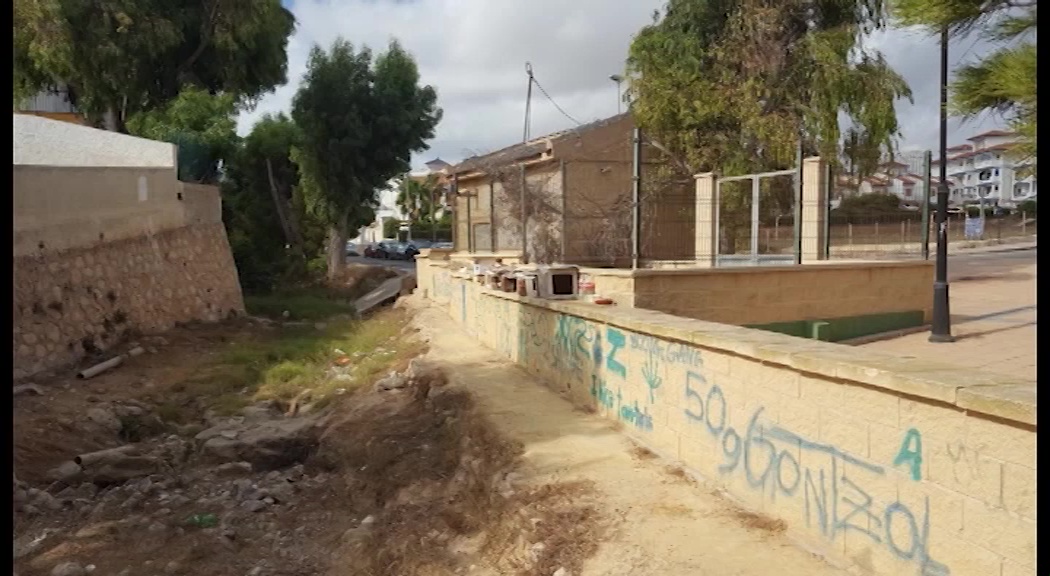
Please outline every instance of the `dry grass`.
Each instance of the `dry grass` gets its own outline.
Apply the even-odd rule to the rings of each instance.
[[[631,453],[636,459],[644,461],[656,459],[658,456],[653,452],[649,449],[643,446],[639,445],[634,445],[631,449]]]
[[[219,414],[234,414],[250,403],[265,400],[275,400],[286,407],[295,399],[300,404],[314,403],[316,407],[322,407],[338,396],[370,384],[391,369],[403,369],[410,359],[425,351],[425,346],[411,333],[402,334],[411,319],[405,310],[389,309],[361,321],[346,317],[330,321],[321,329],[311,325],[278,326],[249,333],[219,346],[217,359],[201,367],[194,376],[172,387],[175,394],[158,405],[157,412],[164,420],[179,424],[194,420],[205,407]],[[351,358],[347,367],[336,367],[333,362],[340,356]]]
[[[736,509],[733,514],[743,525],[749,528],[764,531],[773,534],[780,533],[787,529],[787,524],[783,520],[774,518],[761,514],[741,509]]]

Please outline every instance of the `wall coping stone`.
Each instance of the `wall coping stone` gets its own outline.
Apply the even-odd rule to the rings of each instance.
[[[515,293],[488,291],[486,295],[518,302],[526,305],[572,315],[642,333],[747,357],[760,362],[780,365],[833,379],[842,380],[953,405],[960,409],[998,418],[1031,428],[1036,426],[1036,386],[1008,376],[953,367],[947,364],[912,358],[899,357],[872,350],[798,338],[778,333],[681,317],[646,309],[611,307],[580,301],[559,301],[520,296]],[[472,280],[456,270],[450,276],[466,281]],[[433,267],[449,269],[442,263],[432,263]],[[886,263],[891,266],[917,263]],[[763,267],[761,271],[769,271],[772,267]]]

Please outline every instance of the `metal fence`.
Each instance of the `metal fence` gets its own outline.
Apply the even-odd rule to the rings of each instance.
[[[931,258],[936,249],[936,230],[933,215],[929,217],[928,232],[925,236],[921,214],[909,215],[896,215],[832,218],[830,248],[831,258],[896,259],[909,259],[924,257],[924,242],[928,242],[928,253]],[[976,241],[1002,241],[1029,236],[1035,233],[1035,224],[1028,215],[1017,212],[1001,212],[997,214],[989,210],[981,223],[980,216],[969,216],[964,213],[950,213],[947,222],[947,233],[949,245],[963,244]]]
[[[773,265],[793,262],[798,251],[798,235],[793,226],[799,174],[797,168],[778,171],[723,177],[716,182],[718,246],[715,263],[720,266],[741,265]]]
[[[565,162],[562,169],[564,197],[563,262],[595,266],[627,268],[655,261],[693,261],[695,252],[695,192],[692,174],[665,155],[656,143],[626,123],[621,128],[609,131],[595,142],[585,160],[581,157]]]

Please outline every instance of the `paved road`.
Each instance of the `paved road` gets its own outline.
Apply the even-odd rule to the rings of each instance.
[[[970,254],[960,253],[949,256],[948,265],[948,282],[953,282],[970,277],[980,277],[999,276],[1021,266],[1035,265],[1037,257],[1037,249],[979,253]]]
[[[414,272],[416,266],[415,261],[392,260],[357,257],[348,257],[347,262],[352,264],[353,263],[376,266],[384,266],[408,270]]]

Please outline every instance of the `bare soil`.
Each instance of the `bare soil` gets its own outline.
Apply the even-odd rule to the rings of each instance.
[[[400,575],[503,574],[526,575],[576,574],[597,548],[604,520],[590,483],[583,481],[538,484],[526,482],[517,470],[523,445],[497,432],[466,391],[443,386],[447,376],[435,369],[397,389],[381,391],[362,384],[316,412],[297,415],[288,402],[271,401],[247,405],[241,415],[216,412],[214,405],[226,403],[231,391],[221,386],[223,352],[246,341],[282,337],[282,327],[241,319],[214,325],[189,325],[137,342],[156,351],[128,359],[122,366],[90,380],[76,380],[73,368],[33,379],[44,395],[24,394],[15,397],[15,573],[23,575],[75,574],[296,575]],[[270,467],[233,459],[224,463],[205,453],[207,433],[237,435],[222,426],[250,426],[254,419],[282,425],[305,418],[317,423],[318,435],[305,451]],[[165,463],[160,471],[125,482],[53,481],[53,469],[80,454],[131,445]],[[375,321],[408,325],[408,313],[392,311]],[[388,369],[405,372],[407,359],[394,353]],[[115,423],[98,414],[122,414]],[[404,328],[403,337],[413,339],[414,331]]]

